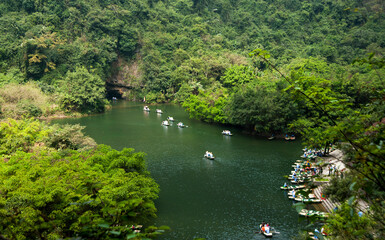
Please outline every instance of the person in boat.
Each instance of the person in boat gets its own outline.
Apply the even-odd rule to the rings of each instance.
[[[294,188],[292,191],[292,195],[295,200],[295,195],[296,193]]]
[[[266,223],[264,222],[263,221],[261,225],[260,223],[260,228],[262,233],[265,232],[265,227]]]
[[[270,233],[270,227],[268,223],[265,225],[265,231],[266,233]]]
[[[285,182],[283,187],[286,188],[287,188],[287,183]]]

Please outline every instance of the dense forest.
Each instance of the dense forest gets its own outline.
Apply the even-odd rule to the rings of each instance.
[[[156,214],[152,200],[157,197],[158,188],[146,171],[142,154],[126,149],[119,152],[105,146],[99,146],[81,134],[80,127],[52,127],[29,119],[33,117],[42,118],[70,114],[74,115],[105,111],[112,97],[134,100],[144,100],[150,103],[176,102],[181,104],[192,117],[211,123],[230,124],[263,134],[297,133],[301,135],[308,146],[322,148],[338,141],[346,156],[344,160],[353,173],[346,185],[350,202],[329,221],[329,231],[339,239],[370,239],[369,232],[374,239],[383,237],[385,230],[385,151],[383,145],[385,137],[385,2],[380,0],[312,0],[308,1],[286,0],[225,1],[221,0],[54,0],[0,0],[0,119],[12,118],[25,120],[4,120],[1,126],[0,153],[5,163],[0,166],[0,182],[5,183],[0,190],[1,238],[21,239],[39,235],[41,239],[53,239],[75,236],[112,238],[116,234],[131,234],[116,226],[137,223]],[[40,189],[23,196],[25,189],[12,182],[15,176],[21,177],[28,188],[35,188],[36,178],[43,182],[51,176],[56,176],[55,171],[61,172],[63,185],[51,183],[52,194]],[[67,174],[75,165],[90,175],[81,191],[71,193],[64,199],[59,196],[64,191],[70,191],[77,182],[66,181]],[[138,192],[127,200],[115,193],[116,182],[108,181],[113,176],[117,176],[116,181],[120,179],[136,179],[131,187]],[[364,221],[353,217],[354,200],[361,198],[370,204],[372,214]],[[121,204],[122,213],[140,212],[143,216],[129,218],[111,217],[110,204]],[[59,211],[48,212],[47,206],[64,211],[70,211],[60,207],[69,203],[78,216],[65,216]],[[100,173],[100,186],[93,186],[89,182]],[[15,229],[3,226],[15,226],[21,218],[29,220]],[[39,163],[29,167],[28,159],[41,158]],[[150,229],[147,237],[160,233],[155,229]],[[30,206],[22,205],[23,201],[34,203]],[[80,166],[76,159],[84,159]],[[91,197],[83,200],[83,194]]]
[[[354,95],[367,79],[359,74],[369,74],[367,70],[349,65],[357,58],[362,58],[371,52],[381,57],[385,47],[384,3],[380,1],[251,1],[188,1],[111,1],[93,0],[41,1],[28,0],[24,1],[1,1],[0,77],[2,86],[12,89],[18,84],[24,84],[26,92],[22,98],[18,92],[7,91],[1,94],[2,117],[23,115],[45,116],[60,112],[102,112],[108,104],[105,100],[113,97],[142,100],[145,96],[147,102],[166,102],[173,101],[184,102],[192,116],[210,122],[229,123],[268,132],[285,131],[286,125],[302,113],[281,92],[286,86],[263,62],[249,58],[248,53],[257,48],[267,50],[274,59],[274,63],[285,72],[308,64],[316,67],[320,75],[338,85],[335,90],[346,91],[340,85],[349,84],[348,94],[358,101],[366,100]],[[261,107],[246,107],[267,92],[269,93]],[[240,109],[233,109],[240,101],[244,106]],[[270,126],[262,126],[260,122],[270,122]],[[243,113],[235,118],[236,110]],[[280,117],[272,119],[272,115]],[[315,63],[305,63],[311,60]]]

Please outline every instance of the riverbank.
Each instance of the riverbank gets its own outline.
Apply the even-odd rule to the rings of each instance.
[[[346,171],[345,164],[342,162],[343,156],[342,150],[336,149],[324,157],[321,157],[322,161],[327,168],[323,169],[322,173],[319,174],[322,179],[328,179],[328,181],[324,181],[316,182],[320,185],[314,189],[314,193],[318,199],[324,199],[322,203],[322,207],[319,206],[318,209],[327,212],[331,212],[340,205],[340,203],[332,200],[323,194],[324,188],[328,185],[330,180],[332,176],[338,176],[338,174],[341,174]]]

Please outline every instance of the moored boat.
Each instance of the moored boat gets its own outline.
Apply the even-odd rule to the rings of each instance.
[[[300,202],[309,203],[321,203],[322,201],[321,199],[313,198],[309,198],[297,197],[293,200]]]
[[[163,113],[161,109],[156,109],[156,113],[161,114]]]
[[[174,122],[172,121],[174,121],[174,118],[170,116],[168,116],[167,120],[170,121]]]
[[[328,217],[329,215],[329,214],[325,212],[312,210],[302,209],[299,213],[299,215],[307,217],[315,216],[324,217]]]
[[[162,122],[162,125],[165,126],[169,126],[171,124],[166,120]]]
[[[143,110],[149,112],[150,110],[150,108],[148,106],[144,106]]]
[[[305,188],[305,185],[300,185],[296,186],[285,186],[287,187],[283,186],[279,187],[283,190],[289,190],[296,189],[294,190],[298,189],[302,189]]]
[[[180,122],[176,125],[180,128],[184,128],[186,126],[181,122]]]

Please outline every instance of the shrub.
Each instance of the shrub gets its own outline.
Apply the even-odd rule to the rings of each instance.
[[[2,118],[14,118],[16,119],[34,117],[40,117],[48,111],[52,113],[60,109],[55,108],[53,112],[52,105],[54,105],[55,99],[50,97],[42,92],[40,88],[34,83],[20,84],[11,83],[0,88],[0,104],[1,110],[0,110]]]
[[[69,111],[76,111],[86,113],[99,112],[103,112],[105,109],[105,107],[108,103],[105,97],[105,83],[97,74],[93,74],[88,71],[85,67],[77,67],[74,72],[68,72],[66,76],[64,81],[62,81],[61,90],[62,97],[61,102],[64,108]]]
[[[330,180],[330,184],[325,188],[324,193],[328,196],[333,200],[336,201],[343,202],[352,196],[352,192],[349,188],[353,181],[353,177],[349,175],[348,175],[344,178],[339,178],[335,177]]]

